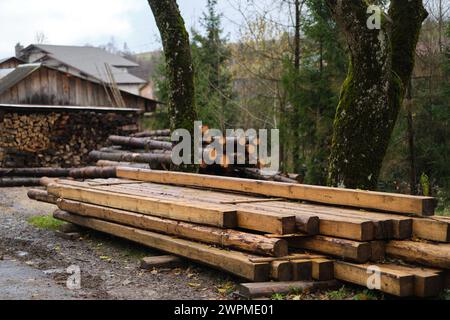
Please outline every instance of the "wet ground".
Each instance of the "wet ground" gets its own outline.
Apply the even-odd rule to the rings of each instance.
[[[35,227],[28,222],[30,218],[36,216],[48,216],[55,210],[54,206],[27,199],[27,188],[0,189],[0,299],[228,299],[234,296],[230,295],[237,280],[223,273],[197,265],[188,264],[182,268],[146,271],[139,268],[140,259],[145,256],[162,254],[130,242],[100,233],[83,229],[79,230],[81,236],[74,240],[64,239],[54,231]],[[71,274],[66,271],[69,267],[81,269],[81,289],[69,289],[66,284]]]

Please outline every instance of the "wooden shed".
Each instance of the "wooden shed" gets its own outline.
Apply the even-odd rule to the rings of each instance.
[[[15,68],[21,64],[25,63],[22,60],[15,57],[8,57],[10,58],[0,59],[0,69],[6,69]]]
[[[114,91],[110,85],[85,79],[63,71],[41,64],[25,64],[18,66],[4,77],[0,79],[0,103],[7,104],[19,104],[73,106],[84,106],[119,107],[114,96]],[[154,111],[158,102],[123,90],[119,90],[121,96],[127,108],[135,108],[147,112]]]

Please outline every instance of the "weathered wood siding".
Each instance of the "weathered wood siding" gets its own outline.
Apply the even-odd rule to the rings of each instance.
[[[103,85],[79,78],[66,73],[45,67],[42,67],[4,93],[0,95],[0,103],[11,104],[32,104],[72,106],[98,106],[109,107],[113,106],[111,102],[112,96],[108,88],[106,91]],[[141,97],[123,92],[121,93],[127,107],[150,111],[154,110],[157,103]]]
[[[10,59],[6,61],[5,61],[2,63],[0,63],[0,69],[5,69],[16,68],[21,62],[19,60],[15,59]]]

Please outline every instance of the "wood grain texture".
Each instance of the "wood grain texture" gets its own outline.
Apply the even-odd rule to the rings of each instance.
[[[68,200],[60,199],[57,203],[61,210],[87,217],[95,218],[147,230],[175,236],[191,240],[232,248],[257,254],[282,257],[288,255],[288,248],[286,240],[275,239],[271,239],[261,235],[247,233],[230,229],[224,229],[155,217],[136,213]]]
[[[119,177],[152,182],[170,184],[191,186],[206,187],[224,190],[230,190],[283,198],[309,201],[330,204],[381,210],[403,214],[415,214],[421,216],[433,215],[436,202],[434,198],[428,197],[422,197],[367,191],[353,190],[315,186],[262,181],[256,181],[245,179],[199,175],[186,173],[164,172],[153,171],[137,169],[123,168],[119,172]]]
[[[226,271],[251,281],[266,281],[269,279],[270,263],[252,263],[245,254],[234,251],[220,249],[201,244],[156,233],[116,224],[96,219],[83,217],[75,215],[59,210],[54,213],[55,218],[103,232],[123,238],[160,250],[183,257],[193,261]]]

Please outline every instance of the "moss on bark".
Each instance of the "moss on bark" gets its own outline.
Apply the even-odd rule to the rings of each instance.
[[[399,3],[404,1],[391,1],[392,22],[388,19],[382,19],[382,28],[371,30],[367,27],[367,2],[363,0],[348,0],[344,1],[328,0],[328,4],[336,21],[346,37],[349,49],[350,65],[347,78],[344,82],[334,124],[334,131],[329,168],[329,185],[349,188],[376,189],[379,174],[404,95],[404,81],[409,81],[414,63],[414,55],[421,24],[424,18],[424,14],[409,15]],[[413,0],[407,5],[423,13],[423,6],[420,0]],[[408,22],[406,31],[404,27],[405,19],[412,19],[416,22]]]
[[[197,119],[197,114],[195,101],[194,70],[191,52],[188,32],[186,30],[185,24],[178,7],[176,0],[148,0],[150,6],[154,15],[162,40],[169,83],[169,98],[168,105],[171,129],[185,129],[189,131],[192,137],[194,137],[194,123]],[[176,170],[194,172],[198,170],[198,166],[192,164],[190,165],[182,165],[175,168]],[[193,152],[191,158],[193,164]]]
[[[194,123],[197,119],[197,114],[195,104],[194,73],[189,40],[189,36],[186,30],[184,21],[180,13],[176,0],[148,0],[159,30],[161,35],[169,80],[169,109],[170,121],[172,130],[180,128],[187,129],[193,136]]]

